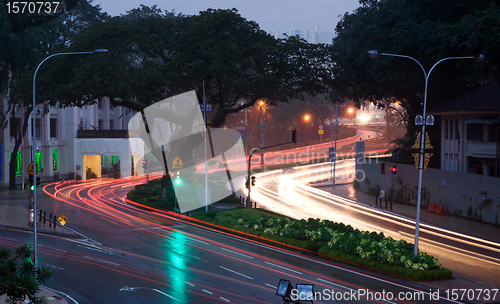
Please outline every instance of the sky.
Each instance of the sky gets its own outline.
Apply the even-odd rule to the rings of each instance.
[[[350,13],[360,6],[358,0],[240,0],[168,0],[164,1],[158,0],[95,0],[91,3],[100,5],[102,10],[113,16],[123,14],[127,11],[138,7],[142,4],[149,6],[157,5],[161,9],[189,15],[194,15],[209,8],[222,9],[236,8],[242,16],[248,20],[256,21],[263,29],[285,29],[291,27],[297,27],[298,24],[305,28],[310,28],[319,27],[321,32],[334,32],[335,27],[341,16],[348,12]]]

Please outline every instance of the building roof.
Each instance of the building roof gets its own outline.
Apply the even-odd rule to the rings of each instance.
[[[431,109],[430,114],[437,115],[444,115],[474,113],[500,113],[500,89],[498,81],[492,81],[478,88],[468,92],[443,104]]]

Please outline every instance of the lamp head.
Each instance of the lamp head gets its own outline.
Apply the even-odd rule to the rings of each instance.
[[[93,51],[94,54],[99,53],[106,53],[110,52],[106,49],[98,49]]]
[[[474,59],[477,63],[478,62],[484,61],[485,57],[484,54],[480,54],[476,56],[475,55]]]
[[[370,50],[368,53],[369,57],[375,59],[376,57],[377,59],[380,53],[376,50]]]

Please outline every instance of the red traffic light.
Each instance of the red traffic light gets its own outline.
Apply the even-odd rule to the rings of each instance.
[[[397,172],[397,167],[393,166],[391,166],[391,173],[396,174]]]

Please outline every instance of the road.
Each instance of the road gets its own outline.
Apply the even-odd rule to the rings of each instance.
[[[389,213],[362,205],[350,200],[307,186],[308,182],[328,179],[331,173],[329,164],[316,164],[318,165],[302,166],[287,170],[261,174],[256,174],[257,186],[252,188],[252,200],[257,201],[259,206],[296,218],[320,218],[345,223],[361,230],[383,232],[386,236],[390,236],[395,239],[403,239],[413,244],[415,223],[413,219]],[[443,265],[457,273],[481,283],[499,288],[500,282],[498,275],[500,268],[500,244],[498,243],[422,223],[420,227],[420,250],[439,258]],[[344,160],[337,163],[337,179],[344,180],[354,177],[354,160]],[[242,191],[239,195],[245,195]]]
[[[198,227],[168,212],[138,209],[123,201],[126,192],[136,185],[144,182],[144,177],[117,180],[100,180],[83,183],[62,183],[45,187],[46,194],[39,194],[39,206],[45,210],[53,209],[57,214],[65,214],[69,219],[68,226],[79,234],[79,238],[66,238],[44,235],[39,236],[39,258],[41,266],[52,267],[55,275],[47,286],[63,292],[79,303],[276,303],[281,301],[276,294],[276,287],[280,279],[290,280],[294,286],[298,283],[313,283],[316,291],[345,298],[340,303],[350,302],[373,303],[374,296],[379,303],[412,302],[428,303],[428,290],[415,286],[351,269],[339,264],[319,259],[314,256],[277,248]],[[11,247],[31,242],[31,233],[12,230],[1,230],[0,245]],[[400,301],[396,299],[400,294],[414,300],[425,296],[427,301]],[[324,298],[314,303],[332,303]],[[385,291],[386,296],[390,293],[391,299],[381,297]],[[450,303],[442,299],[436,303]]]

